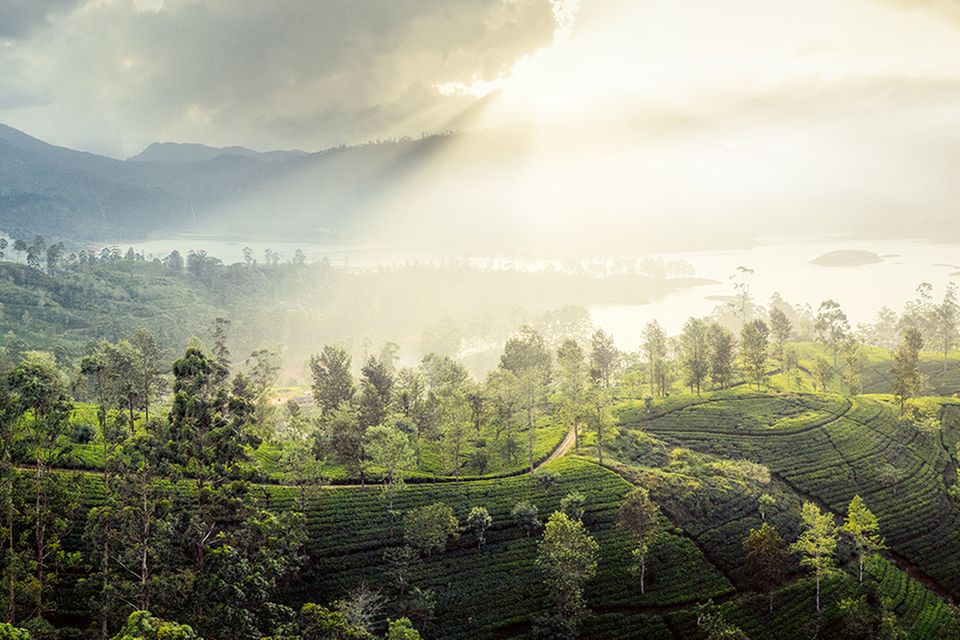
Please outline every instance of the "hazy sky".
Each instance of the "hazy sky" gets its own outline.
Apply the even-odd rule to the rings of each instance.
[[[958,125],[960,58],[960,2],[945,0],[423,0],[0,0],[0,121],[57,144],[126,157],[153,141],[166,140],[314,150],[338,144],[459,127],[488,127],[516,121],[672,130],[720,143],[782,153],[841,133],[879,109],[895,134],[935,154],[938,132]]]

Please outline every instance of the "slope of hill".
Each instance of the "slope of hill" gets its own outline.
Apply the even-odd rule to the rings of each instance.
[[[957,420],[956,400],[927,401],[940,426],[920,428],[899,420],[894,409],[885,401],[872,397],[851,398],[794,394],[771,396],[742,389],[717,393],[671,410],[645,417],[640,407],[624,407],[620,414],[625,426],[652,434],[669,444],[730,458],[745,458],[768,466],[777,481],[802,498],[814,500],[841,514],[854,495],[860,495],[878,516],[882,532],[894,553],[952,597],[960,596],[960,509],[949,491],[955,481],[956,445],[960,438],[960,424]]]

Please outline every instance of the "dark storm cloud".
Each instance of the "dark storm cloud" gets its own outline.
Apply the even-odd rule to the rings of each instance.
[[[52,22],[51,28],[1,54],[18,60],[27,67],[20,77],[20,94],[53,93],[58,105],[48,117],[62,108],[125,130],[127,153],[157,138],[195,139],[216,144],[241,143],[259,146],[297,146],[314,148],[384,136],[411,135],[439,128],[470,104],[465,97],[441,97],[433,85],[507,73],[515,60],[550,42],[555,25],[549,0],[301,0],[98,0]],[[44,75],[30,74],[31,66],[42,69]],[[34,20],[44,21],[53,7]],[[27,8],[28,0],[13,3]]]

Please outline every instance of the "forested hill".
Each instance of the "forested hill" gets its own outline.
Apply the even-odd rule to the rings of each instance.
[[[123,161],[50,145],[15,129],[0,124],[0,228],[13,237],[27,239],[38,234],[61,240],[112,240],[188,230],[225,231],[218,226],[229,219],[231,233],[246,232],[292,238],[336,238],[349,231],[348,223],[357,223],[366,197],[373,197],[399,175],[427,159],[443,138],[407,140],[333,149],[317,153],[279,152],[259,153],[240,148],[216,149],[199,145],[153,145],[137,156]],[[262,215],[268,206],[274,214],[274,228],[264,230]]]

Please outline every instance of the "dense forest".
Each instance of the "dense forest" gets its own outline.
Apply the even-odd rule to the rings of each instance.
[[[244,321],[217,315],[227,310],[269,308],[203,304],[210,296],[184,301],[196,314],[174,323],[115,307],[115,325],[88,324],[84,301],[119,300],[83,287],[112,278],[131,278],[130,304],[169,307],[170,291],[231,291],[246,302],[310,273],[334,281],[369,277],[296,261],[223,265],[199,252],[155,261],[108,251],[64,258],[37,243],[23,249],[27,265],[3,264],[6,291],[49,291],[49,305],[4,298],[4,318],[19,317],[0,352],[0,480],[3,490],[0,556],[0,638],[418,638],[534,637],[547,638],[956,638],[960,623],[953,601],[960,593],[959,485],[960,405],[952,398],[960,377],[957,299],[952,287],[938,300],[926,284],[899,314],[885,308],[875,323],[853,329],[839,305],[828,299],[814,311],[776,299],[762,307],[744,284],[709,318],[690,318],[676,337],[652,320],[637,353],[626,352],[574,310],[508,331],[493,365],[477,375],[462,363],[463,335],[405,365],[397,342],[385,341],[361,358],[336,340],[309,350],[302,380],[281,381],[283,353],[235,334]],[[160,281],[161,297],[133,285]],[[153,321],[177,331],[157,335]]]

